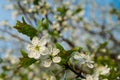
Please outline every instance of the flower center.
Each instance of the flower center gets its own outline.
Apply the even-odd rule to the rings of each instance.
[[[40,49],[40,48],[37,44],[35,47],[35,50],[39,51]]]

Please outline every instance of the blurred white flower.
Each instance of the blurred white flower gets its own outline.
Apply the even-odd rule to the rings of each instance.
[[[45,59],[47,60],[43,61],[43,66],[46,67],[50,67],[52,62],[50,59]]]
[[[30,52],[28,56],[31,58],[39,59],[41,55],[47,55],[48,53],[48,51],[45,45],[46,45],[47,41],[48,40],[43,37],[39,40],[39,38],[38,37],[34,37],[32,40],[32,44],[28,44],[27,46],[27,50]]]
[[[93,68],[94,67],[93,63],[95,62],[93,60],[92,62],[91,56],[88,54],[80,53],[78,53],[74,55],[74,59],[79,60],[80,63],[83,64],[88,64],[86,65],[90,68]]]
[[[19,14],[19,12],[17,11],[13,11],[12,14],[12,18],[15,19],[16,19]]]
[[[98,68],[97,66],[96,73],[97,73],[101,75],[105,75],[109,73],[110,72],[110,68],[109,68],[106,66],[99,66]]]
[[[88,75],[87,74],[86,79],[81,79],[84,80],[99,80],[99,77],[97,76],[92,75]]]
[[[1,21],[0,22],[0,26],[4,26],[8,25],[8,22],[5,20]]]
[[[120,55],[119,56],[118,54],[117,59],[120,60]]]
[[[55,76],[50,76],[49,79],[46,80],[56,80]]]
[[[56,22],[53,22],[53,24],[52,28],[58,30],[60,30],[60,24]]]
[[[56,80],[56,77],[52,75],[49,75],[45,73],[42,73],[42,76],[44,80]]]

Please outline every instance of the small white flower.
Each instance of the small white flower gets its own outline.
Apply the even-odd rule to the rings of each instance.
[[[87,64],[87,65],[89,68],[93,68],[94,67],[93,64],[94,62],[91,60],[91,56],[87,54],[82,53],[78,53],[74,55],[74,59],[79,60],[80,63],[83,64]]]
[[[52,56],[56,56],[60,51],[59,49],[55,48],[51,48],[51,51],[50,52]]]
[[[62,60],[61,59],[57,54],[61,51],[59,49],[55,48],[51,48],[50,55],[52,56],[52,60],[54,63],[58,63]]]
[[[120,60],[120,55],[118,55],[117,59]]]
[[[59,63],[61,61],[61,57],[58,56],[59,50],[60,49],[55,48],[51,48],[49,51],[49,57],[46,57],[48,58],[44,61],[43,62],[44,67],[50,67],[50,66],[52,62],[55,63]]]
[[[48,53],[48,51],[45,45],[46,45],[47,41],[43,36],[39,41],[39,38],[38,37],[34,37],[32,40],[32,44],[27,45],[27,50],[31,53],[27,55],[31,58],[39,59],[41,55],[47,55]]]

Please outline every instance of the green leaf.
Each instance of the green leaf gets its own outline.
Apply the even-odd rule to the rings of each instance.
[[[23,50],[21,50],[21,52],[22,56],[27,58],[28,56],[28,54]]]
[[[64,59],[66,59],[63,61],[67,62],[68,62],[68,61],[74,53],[74,52],[79,51],[83,48],[77,47],[76,48],[72,48],[71,50],[66,51],[61,55],[60,56]]]
[[[27,68],[25,67],[28,67],[37,61],[38,60],[36,60],[33,58],[26,57],[24,58],[20,58],[20,64],[19,62],[20,66]]]
[[[61,58],[61,60],[60,65],[64,65],[67,64],[67,63],[72,55],[73,55],[75,51],[80,51],[82,48],[79,47],[73,48],[72,49],[67,51],[65,50],[64,49],[59,43],[56,43],[56,47],[60,50],[60,53],[58,54]]]
[[[47,19],[41,18],[43,19],[39,20],[37,24],[38,24],[37,27],[37,31],[40,32],[40,30],[44,29],[48,29],[49,25],[49,21]]]
[[[35,0],[33,1],[34,5],[39,5],[39,0]]]
[[[74,15],[80,12],[81,10],[82,12],[82,8],[80,7],[79,7],[74,11],[73,11],[72,15]]]
[[[56,47],[61,51],[65,51],[63,47],[58,43],[56,43]]]
[[[53,30],[54,31],[48,31],[48,32],[53,38],[57,39],[59,35],[57,31]]]
[[[65,16],[66,12],[67,12],[68,8],[67,8],[63,5],[62,7],[58,7],[57,10],[60,14],[61,16]]]
[[[21,58],[20,59],[20,64],[19,62],[20,66],[25,67],[27,67],[36,62],[37,60],[33,58],[29,58],[27,53],[23,50],[21,50],[21,53],[23,57]]]
[[[16,28],[18,31],[19,32],[26,35],[30,37],[31,40],[34,36],[37,36],[37,30],[30,25],[28,25],[25,21],[23,17],[23,22],[17,21],[16,25],[13,27]]]
[[[98,51],[99,51],[107,46],[108,42],[107,41],[105,42],[100,44],[97,50]]]

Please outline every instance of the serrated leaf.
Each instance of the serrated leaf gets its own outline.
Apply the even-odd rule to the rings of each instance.
[[[20,64],[19,62],[20,66],[27,68],[25,67],[28,67],[37,61],[38,60],[33,59],[35,58],[30,58],[29,57],[25,58],[20,58]]]
[[[19,32],[26,35],[30,37],[31,40],[34,36],[37,36],[37,30],[30,25],[27,24],[23,18],[23,22],[17,21],[16,25],[13,27],[16,28],[18,31]]]

